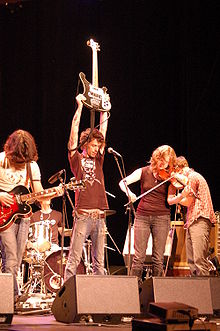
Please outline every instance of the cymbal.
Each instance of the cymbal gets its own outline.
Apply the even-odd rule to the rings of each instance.
[[[114,210],[104,210],[106,217],[109,216],[116,214],[116,211]]]

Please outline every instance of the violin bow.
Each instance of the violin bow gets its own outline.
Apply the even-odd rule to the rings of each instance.
[[[165,183],[171,180],[175,175],[172,175],[172,176],[161,182],[147,191],[138,196],[134,202],[133,200],[133,203],[140,199],[151,192],[159,187]],[[126,206],[130,204],[130,202],[129,202],[124,205],[125,206]]]

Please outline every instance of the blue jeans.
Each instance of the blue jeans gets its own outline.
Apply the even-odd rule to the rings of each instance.
[[[72,276],[76,274],[77,268],[81,260],[82,255],[83,245],[90,234],[92,245],[91,249],[93,269],[93,273],[97,275],[104,275],[104,256],[105,234],[105,220],[102,218],[94,218],[90,216],[77,215],[74,226],[73,234],[71,240],[70,248],[69,253],[67,264],[65,269],[64,278],[65,281]]]
[[[1,245],[3,245],[4,255],[5,253],[5,258],[3,262],[3,268],[5,273],[9,273],[13,274],[14,278],[14,296],[18,295],[18,287],[16,277],[21,264],[26,245],[26,242],[28,238],[29,227],[30,223],[30,219],[24,218],[26,219],[20,219],[20,224],[13,223],[11,226],[0,234],[1,240]]]
[[[146,256],[146,251],[149,237],[151,232],[152,236],[152,272],[153,276],[163,276],[163,268],[164,254],[166,242],[170,226],[170,215],[154,216],[144,216],[136,215],[134,223],[134,245],[135,253],[133,259],[132,265],[131,274],[137,276],[141,280],[142,276],[144,263]]]
[[[207,260],[208,254],[209,242],[211,227],[211,222],[207,219],[200,217],[192,223],[186,232],[186,246],[187,258],[188,264],[190,268],[191,275],[202,276],[210,276],[209,269],[209,265]]]

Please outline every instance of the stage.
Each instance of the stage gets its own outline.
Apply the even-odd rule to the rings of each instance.
[[[72,323],[68,324],[59,322],[56,321],[55,317],[51,314],[39,315],[36,314],[32,315],[14,315],[11,325],[6,327],[0,326],[0,330],[12,330],[16,331],[37,330],[49,330],[53,331],[58,330],[76,330],[74,331],[81,330],[81,331],[85,330],[95,331],[101,328],[103,331],[111,329],[112,330],[117,330],[121,328],[125,331],[130,331],[132,328],[131,323],[126,324],[108,325],[104,325],[93,323]]]
[[[194,307],[198,310],[198,314],[192,316],[193,320],[193,326],[191,329],[195,331],[200,330],[220,331],[220,300],[219,296],[220,282],[220,277],[151,277],[145,280],[142,287],[137,290],[137,277],[127,276],[94,276],[78,275],[74,276],[67,281],[56,295],[46,300],[39,300],[38,294],[33,294],[24,304],[22,309],[13,310],[13,296],[9,296],[11,292],[7,292],[9,281],[4,274],[3,277],[4,286],[1,286],[1,293],[4,294],[1,298],[0,307],[0,330],[12,330],[16,331],[33,330],[83,330],[88,329],[92,331],[103,330],[117,330],[122,329],[126,331],[152,330],[167,331],[175,331],[190,330],[189,325],[189,320],[183,322],[180,318],[174,321],[164,321],[158,312],[153,315],[149,314],[149,305],[152,301],[157,306],[161,307],[163,301],[167,308],[171,306],[179,312],[177,303],[181,302],[186,305]],[[6,321],[3,320],[3,313],[7,316],[12,317]],[[184,310],[189,314],[190,310]]]
[[[0,324],[0,330],[12,330],[16,331],[39,330],[44,330],[57,331],[59,330],[64,331],[68,330],[81,331],[87,330],[92,331],[96,331],[100,330],[104,331],[111,330],[113,331],[118,330],[129,331],[137,329],[136,324],[140,321],[146,323],[147,327],[146,328],[144,323],[144,329],[150,330],[151,329],[149,325],[152,321],[151,319],[136,319],[132,329],[132,322],[116,324],[116,325],[109,324],[85,323],[72,323],[68,324],[59,322],[56,321],[55,317],[51,314],[46,314],[38,315],[40,314],[26,315],[18,315],[14,314],[11,325],[6,326]],[[220,331],[220,319],[216,319],[212,318],[210,322],[199,321],[195,323],[193,330],[203,330]],[[189,330],[188,325],[186,324],[169,324],[167,326],[167,330],[179,330],[177,331],[185,330]],[[212,328],[209,328],[211,324]]]

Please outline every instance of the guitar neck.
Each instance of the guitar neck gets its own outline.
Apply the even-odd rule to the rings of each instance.
[[[97,50],[93,49],[92,49],[93,51],[92,56],[93,60],[92,73],[92,85],[96,87],[98,87],[98,61]]]
[[[44,196],[48,194],[55,193],[57,188],[59,187],[54,187],[52,188],[46,189],[42,191],[38,192],[35,192],[27,194],[21,195],[20,198],[22,202],[27,202],[25,201],[32,200],[34,198],[36,199],[40,197],[40,196]]]
[[[98,88],[98,58],[97,53],[100,49],[100,48],[99,44],[92,39],[91,38],[88,42],[87,40],[87,45],[92,48],[92,84],[93,86]]]

